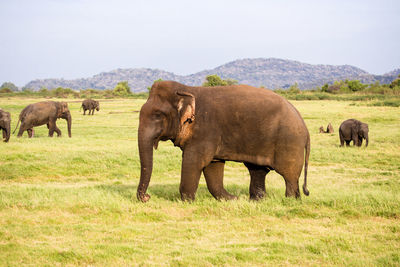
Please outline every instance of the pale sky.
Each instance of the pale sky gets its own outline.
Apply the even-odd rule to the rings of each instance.
[[[245,58],[267,58],[271,57],[294,60],[312,64],[353,65],[373,74],[383,74],[400,67],[400,0],[343,0],[335,1],[313,0],[263,0],[203,0],[199,1],[169,0],[26,0],[0,0],[0,84],[7,81],[22,86],[34,79],[53,78],[72,79],[90,77],[101,72],[122,68],[156,68],[182,75],[190,74],[206,69],[211,69],[233,60]]]

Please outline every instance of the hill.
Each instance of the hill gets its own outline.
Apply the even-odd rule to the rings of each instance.
[[[142,92],[156,80],[160,78],[164,80],[174,80],[189,85],[201,85],[204,81],[206,76],[212,74],[216,74],[225,79],[231,78],[237,80],[241,84],[247,84],[255,86],[264,86],[271,89],[282,88],[286,88],[293,84],[297,83],[301,89],[308,89],[338,80],[351,79],[356,79],[360,80],[364,83],[372,83],[376,81],[383,83],[390,83],[400,73],[400,69],[395,70],[383,75],[374,75],[354,66],[346,65],[316,65],[304,63],[297,61],[272,58],[256,58],[254,59],[242,59],[233,61],[209,70],[205,70],[194,74],[184,76],[157,69],[142,68],[128,69],[118,69],[108,72],[103,72],[88,78],[84,78],[68,80],[62,79],[40,79],[34,80],[25,85],[25,87],[37,90],[43,87],[50,89],[60,87],[66,87],[74,89],[84,89],[88,88],[99,89],[107,89],[114,88],[117,83],[121,81],[127,81],[134,92]]]

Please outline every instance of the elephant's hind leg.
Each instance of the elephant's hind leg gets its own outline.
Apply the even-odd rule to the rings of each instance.
[[[17,137],[22,137],[23,134],[25,130],[27,130],[24,123],[21,123],[21,125],[18,132]]]
[[[248,169],[251,177],[250,184],[249,192],[250,194],[250,199],[254,200],[258,200],[262,199],[265,195],[266,193],[265,182],[265,178],[269,171],[270,171],[267,167],[263,166],[260,166],[249,163],[245,163],[245,165]]]
[[[203,169],[203,171],[206,181],[209,192],[217,199],[219,200],[223,199],[224,200],[228,200],[237,199],[237,197],[228,193],[224,188],[223,185],[224,168],[225,162],[221,161],[217,161],[219,162],[212,162],[207,166]]]
[[[29,139],[30,137],[31,139],[34,135],[34,131],[33,128],[29,128],[31,129],[27,129]]]
[[[300,198],[299,182],[299,178],[301,173],[301,167],[298,171],[291,169],[288,171],[287,171],[282,175],[285,181],[286,188],[285,195],[287,197],[291,197]]]

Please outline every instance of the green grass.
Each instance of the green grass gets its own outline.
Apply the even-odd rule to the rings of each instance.
[[[302,196],[301,200],[288,199],[284,197],[285,186],[282,177],[272,171],[267,177],[267,197],[259,202],[248,201],[249,174],[242,164],[229,162],[225,169],[225,184],[228,191],[239,196],[238,201],[218,202],[212,198],[202,177],[195,203],[180,202],[179,190],[181,151],[169,142],[161,142],[154,156],[154,170],[149,189],[152,198],[146,205],[135,200],[140,171],[137,143],[138,112],[145,99],[117,99],[101,101],[100,111],[93,116],[82,116],[79,112],[80,101],[70,99],[69,105],[73,120],[71,139],[67,137],[66,122],[60,119],[57,123],[64,136],[60,138],[48,138],[46,126],[36,128],[34,139],[11,137],[10,143],[0,143],[0,265],[66,266],[130,266],[134,265],[153,266],[167,265],[176,266],[266,266],[294,265],[309,266],[400,266],[400,108],[384,106],[358,106],[349,101],[291,101],[303,115],[311,135],[311,154],[308,180],[310,197]],[[349,118],[356,118],[369,124],[370,142],[368,148],[340,148],[337,130],[341,122]],[[16,126],[19,112],[28,104],[39,99],[0,98],[0,107],[12,113],[12,129]],[[334,126],[335,134],[319,134],[317,129],[330,123]]]

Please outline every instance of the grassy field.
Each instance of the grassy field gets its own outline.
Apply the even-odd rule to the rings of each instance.
[[[241,163],[228,163],[225,170],[226,190],[239,196],[239,200],[230,202],[217,202],[208,192],[203,177],[194,203],[184,203],[180,201],[179,191],[181,151],[169,142],[161,142],[154,156],[154,170],[149,189],[152,198],[146,205],[135,200],[140,171],[137,143],[138,112],[145,99],[121,99],[100,101],[100,111],[93,116],[82,116],[79,110],[80,102],[71,99],[69,104],[72,115],[72,138],[67,137],[66,121],[60,119],[57,123],[64,136],[60,138],[48,138],[46,126],[36,128],[35,138],[17,138],[15,133],[8,143],[0,143],[0,265],[5,266],[55,266],[59,265],[128,266],[136,265],[149,266],[171,265],[176,266],[257,266],[261,265],[340,266],[400,266],[400,108],[357,105],[349,101],[291,101],[303,115],[311,135],[311,154],[308,179],[309,197],[303,195],[301,200],[288,199],[284,197],[285,186],[282,177],[272,171],[267,177],[267,197],[261,202],[248,201],[249,174]],[[370,143],[368,148],[340,148],[337,130],[341,122],[349,118],[356,118],[369,124]],[[19,112],[28,104],[39,99],[0,98],[0,107],[12,113],[12,130],[16,125]],[[319,134],[317,129],[330,123],[334,126],[335,134]]]

